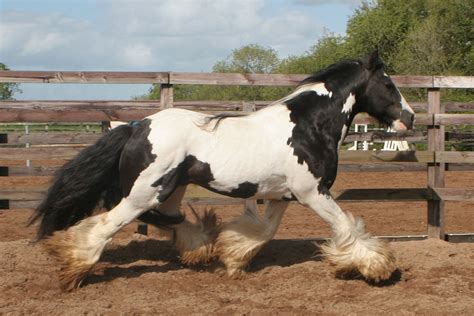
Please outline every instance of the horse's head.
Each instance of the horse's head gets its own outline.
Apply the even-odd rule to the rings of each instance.
[[[413,124],[415,116],[414,112],[391,79],[384,71],[383,63],[379,56],[377,50],[367,58],[361,61],[368,78],[366,82],[363,86],[361,96],[358,101],[361,110],[367,113],[396,130],[405,130],[413,128]]]

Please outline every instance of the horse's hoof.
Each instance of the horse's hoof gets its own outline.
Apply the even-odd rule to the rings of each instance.
[[[227,274],[230,279],[237,280],[245,279],[247,276],[247,274],[245,270],[243,269],[233,268],[235,269],[227,269]]]
[[[396,261],[392,251],[387,246],[384,248],[378,248],[379,252],[373,254],[373,256],[368,258],[359,263],[357,269],[365,279],[376,283],[387,280],[391,277],[392,273],[396,270]]]
[[[193,209],[196,219],[196,223],[185,221],[175,227],[176,237],[175,243],[177,248],[180,253],[180,261],[186,265],[194,265],[202,263],[209,263],[215,259],[214,249],[214,245],[218,232],[218,218],[212,210],[206,210],[203,216],[199,216]]]
[[[55,233],[52,237],[46,239],[43,245],[47,252],[55,259],[56,259],[60,266],[59,277],[60,286],[63,291],[69,292],[79,287],[93,266],[94,265],[80,258],[75,250],[75,242],[74,233],[65,231],[60,231]]]
[[[98,261],[105,246],[111,239],[97,240],[88,237],[91,230],[97,223],[103,219],[103,214],[85,219],[78,224],[65,231],[58,231],[44,241],[44,246],[47,252],[57,260],[60,266],[59,276],[61,287],[64,291],[70,291],[78,288],[93,266]]]
[[[396,261],[392,251],[386,242],[376,239],[371,238],[363,239],[355,239],[349,238],[342,240],[332,241],[327,244],[322,246],[321,248],[325,256],[336,268],[336,275],[343,277],[350,277],[359,274],[368,281],[377,283],[389,279],[396,268]]]

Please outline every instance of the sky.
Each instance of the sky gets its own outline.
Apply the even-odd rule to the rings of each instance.
[[[156,0],[0,0],[0,61],[13,70],[92,71],[166,71],[209,72],[217,61],[226,59],[234,49],[253,43],[275,49],[281,58],[293,55],[300,55],[307,51],[326,33],[345,34],[348,19],[360,4],[359,0]],[[82,99],[97,100],[101,99],[124,100],[147,93],[151,85],[135,85],[21,84],[22,94],[15,95],[16,99],[41,100],[63,99],[67,100]]]

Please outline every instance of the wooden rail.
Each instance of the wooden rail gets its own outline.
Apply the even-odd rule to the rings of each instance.
[[[179,101],[169,101],[172,96],[167,95],[163,102],[151,101],[0,101],[0,122],[93,122],[138,120],[153,114],[162,109],[170,106],[191,109],[205,112],[240,111],[245,103],[239,102]],[[421,125],[474,124],[474,114],[446,114],[422,113],[417,115],[416,124]],[[375,119],[367,115],[359,114],[353,122],[359,124],[373,124],[378,123]],[[474,109],[474,104],[459,103],[449,106],[455,112],[462,108],[466,111]],[[167,87],[168,93],[173,89]]]
[[[444,201],[474,201],[474,188],[445,188],[444,177],[445,170],[472,170],[474,166],[474,152],[459,152],[445,151],[446,142],[474,140],[473,133],[464,131],[444,131],[446,125],[474,125],[474,102],[440,102],[440,88],[474,88],[474,77],[458,76],[391,76],[399,87],[428,89],[428,102],[411,103],[417,114],[416,125],[423,128],[412,131],[393,133],[382,131],[349,134],[345,142],[364,141],[406,140],[412,142],[427,142],[428,151],[387,152],[379,151],[362,152],[358,151],[341,151],[339,170],[368,172],[387,171],[407,171],[422,170],[428,173],[427,187],[414,189],[354,189],[331,192],[338,201],[428,201],[428,221],[427,236],[458,241],[462,240],[462,236],[444,233]],[[6,123],[21,122],[91,122],[100,123],[118,120],[124,121],[137,120],[166,108],[177,107],[211,113],[231,111],[241,111],[248,112],[269,105],[269,101],[246,102],[226,101],[174,101],[173,85],[196,84],[211,85],[268,86],[295,86],[307,75],[267,74],[237,74],[158,72],[89,72],[67,71],[0,71],[0,82],[26,83],[103,84],[161,84],[161,100],[133,101],[95,101],[91,100],[67,101],[32,100],[28,101],[0,101],[0,122]],[[42,132],[29,134],[16,132],[0,136],[0,153],[0,166],[8,166],[7,175],[34,175],[41,179],[54,173],[60,165],[69,160],[85,146],[97,140],[101,134],[79,132],[63,133]],[[0,186],[0,200],[10,200],[10,207],[34,207],[44,195],[46,186],[4,188]],[[186,199],[194,203],[217,204],[242,204],[243,200],[231,199],[209,192],[194,190],[193,194],[187,194]],[[358,115],[354,123],[377,123],[374,119],[365,115]],[[23,166],[27,158],[30,166]],[[246,202],[248,207],[255,207],[252,203]],[[466,238],[472,240],[472,233]]]
[[[216,85],[264,86],[295,86],[308,75],[294,74],[246,74],[228,73],[156,72],[94,72],[86,71],[82,72],[68,71],[0,71],[0,82],[23,83],[66,83],[89,84],[95,83],[110,84],[185,84]],[[474,77],[464,76],[390,76],[399,87],[418,88],[472,88],[474,85]]]

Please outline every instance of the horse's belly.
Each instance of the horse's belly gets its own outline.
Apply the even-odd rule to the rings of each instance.
[[[291,196],[291,192],[288,188],[286,178],[284,175],[274,174],[258,178],[242,174],[233,178],[225,177],[221,178],[218,176],[212,181],[207,184],[211,190],[224,195],[240,198],[265,199],[280,199],[284,197],[287,198]]]
[[[291,195],[291,193],[287,186],[286,177],[281,175],[270,176],[270,177],[263,181],[259,182],[258,190],[254,198],[261,198],[270,199],[277,198],[275,199],[281,198],[285,196]]]

